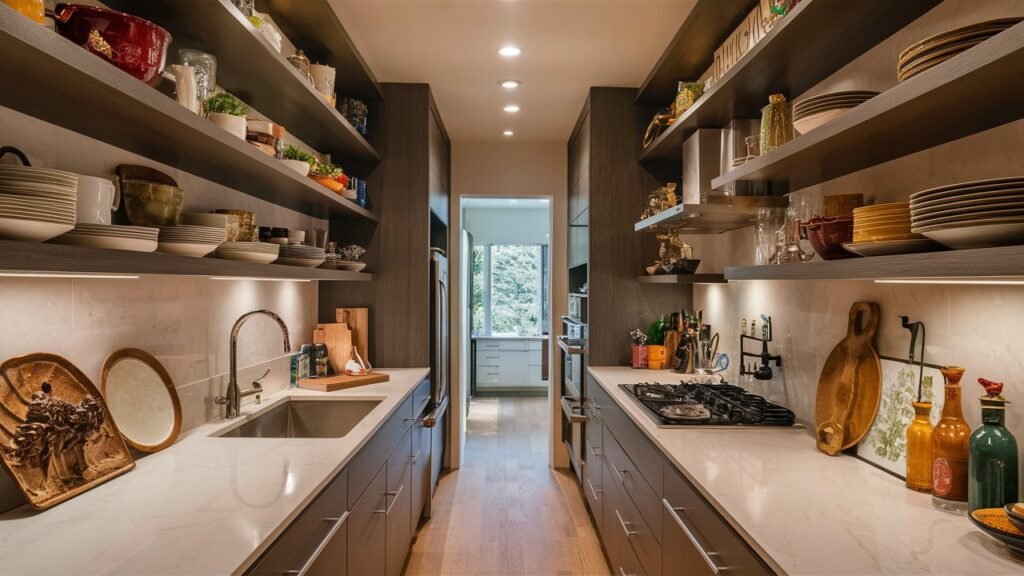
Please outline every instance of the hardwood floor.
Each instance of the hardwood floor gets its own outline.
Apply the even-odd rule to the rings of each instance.
[[[609,571],[598,539],[571,471],[549,469],[547,450],[547,398],[521,397],[474,398],[470,408],[463,467],[443,477],[434,498],[434,517],[423,525],[413,546],[405,573],[410,576],[427,575],[537,575],[608,575]]]

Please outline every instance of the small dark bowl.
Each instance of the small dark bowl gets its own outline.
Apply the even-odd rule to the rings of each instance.
[[[1024,533],[1024,514],[1014,511],[1013,508],[1017,503],[1006,504],[1004,508],[1006,512],[1007,516],[1011,523],[1015,525],[1019,529]],[[1024,503],[1020,505],[1024,508]]]
[[[276,238],[287,238],[289,233],[289,228],[273,227],[271,230],[271,237]]]
[[[258,228],[259,236],[259,241],[264,242],[268,241],[273,236],[271,227],[261,226]]]
[[[694,274],[698,268],[701,261],[700,259],[675,259],[670,262],[666,262],[655,266],[654,275],[667,275]]]
[[[849,252],[841,244],[853,241],[853,216],[842,216],[837,218],[826,218],[816,217],[800,225],[803,232],[818,255],[825,260],[834,260],[859,257],[859,255]]]

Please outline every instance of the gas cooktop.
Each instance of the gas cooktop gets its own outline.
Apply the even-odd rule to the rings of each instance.
[[[795,425],[795,416],[790,410],[768,401],[764,398],[747,392],[741,387],[724,383],[711,384],[684,382],[676,385],[653,383],[631,384],[620,384],[621,388],[640,404],[660,428],[668,428],[686,426],[766,426],[789,427]]]

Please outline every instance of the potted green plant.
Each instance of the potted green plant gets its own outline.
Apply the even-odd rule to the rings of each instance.
[[[642,369],[647,368],[648,361],[647,352],[647,336],[641,329],[635,329],[630,332],[630,336],[632,345],[631,356],[631,367],[634,369]]]
[[[304,177],[309,175],[313,167],[317,162],[316,158],[310,153],[292,144],[287,144],[283,150],[283,157],[282,162],[295,171]]]
[[[664,315],[657,320],[651,323],[646,331],[647,345],[647,368],[656,370],[664,368],[667,357],[667,353],[664,343],[665,332],[667,327]]]
[[[225,91],[219,91],[204,101],[204,109],[209,120],[228,132],[238,137],[244,141],[246,137],[246,116],[249,110],[247,106],[234,96]]]

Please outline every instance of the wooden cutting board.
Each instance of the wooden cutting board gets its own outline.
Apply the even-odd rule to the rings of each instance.
[[[364,361],[369,362],[369,319],[368,308],[336,308],[336,322],[346,324],[352,332],[352,343],[357,349],[360,355]]]
[[[342,375],[313,379],[303,379],[298,382],[298,387],[325,392],[330,392],[375,383],[387,382],[390,378],[388,374],[370,372],[362,376],[352,376]]]
[[[881,394],[881,367],[879,358],[873,344],[880,314],[878,305],[874,303],[858,302],[851,307],[849,315],[848,335],[838,343],[826,360],[819,379],[816,401],[816,437],[818,450],[833,456],[857,444],[867,433],[878,410]]]
[[[314,336],[314,343],[319,343],[316,338],[322,338],[322,343],[326,344],[328,351],[328,358],[332,374],[342,374],[345,370],[345,365],[352,357],[352,333],[346,324],[336,323],[318,324]]]

